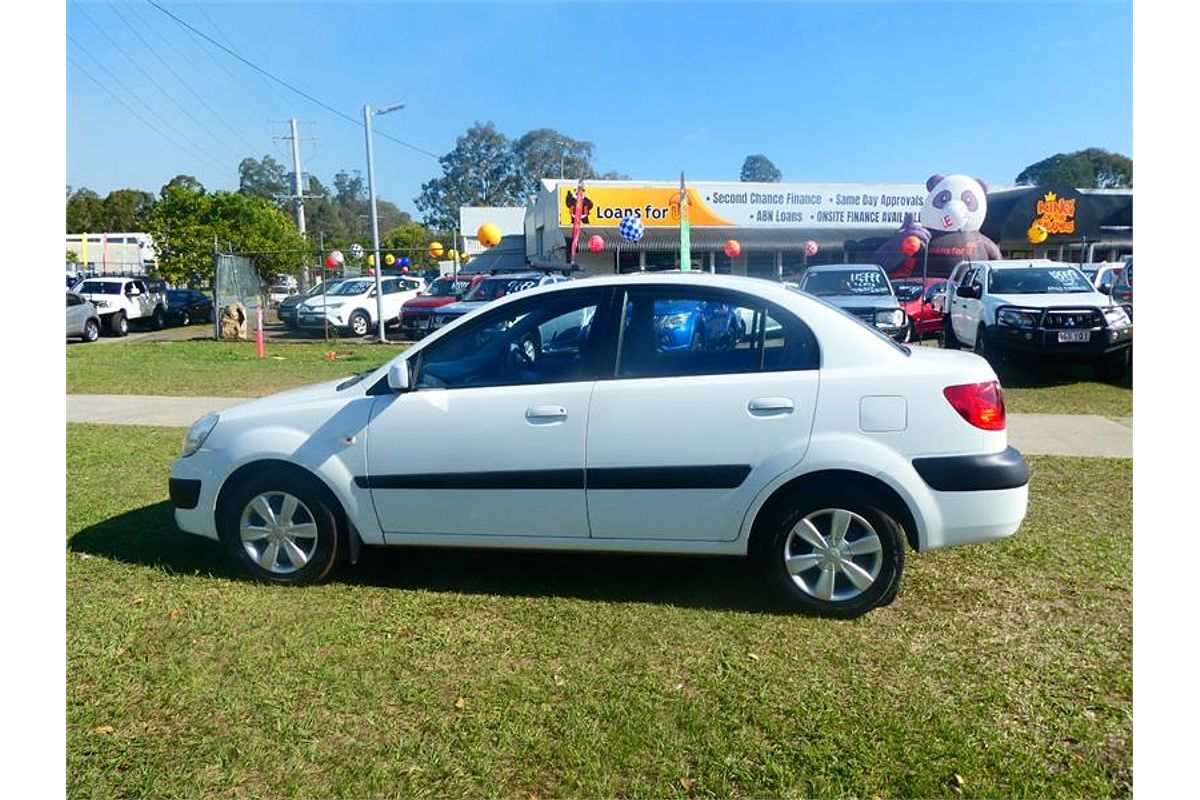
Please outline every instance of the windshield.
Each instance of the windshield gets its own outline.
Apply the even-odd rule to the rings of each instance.
[[[74,290],[78,293],[83,294],[119,294],[121,285],[119,282],[90,281],[86,281]]]
[[[921,284],[915,283],[897,283],[894,287],[898,300],[905,302],[917,299],[921,294],[922,288]]]
[[[802,288],[805,292],[818,296],[836,296],[840,295],[873,296],[888,295],[892,294],[890,286],[882,271],[877,268],[818,271],[808,272],[802,284]]]
[[[489,278],[480,283],[477,287],[464,297],[464,301],[473,302],[480,302],[489,301],[536,286],[538,282],[536,278]]]
[[[439,278],[432,283],[428,289],[424,292],[424,296],[435,297],[453,297],[465,293],[470,285],[470,279]]]
[[[374,281],[366,279],[358,279],[354,280],[348,280],[343,283],[329,289],[327,294],[332,295],[345,296],[358,295],[366,292],[374,286]]]
[[[1093,287],[1077,269],[1072,267],[1062,268],[1027,268],[995,269],[990,272],[988,283],[988,291],[993,294],[1036,294],[1087,293],[1093,291]]]

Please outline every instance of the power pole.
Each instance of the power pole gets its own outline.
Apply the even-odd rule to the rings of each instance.
[[[296,224],[302,236],[306,235],[305,221],[303,201],[303,191],[298,132],[297,119],[292,117],[290,121],[293,161],[294,175]]]

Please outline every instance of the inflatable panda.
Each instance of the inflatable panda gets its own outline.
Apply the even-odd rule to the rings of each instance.
[[[927,182],[928,195],[922,208],[919,222],[907,215],[901,228],[872,255],[871,261],[883,267],[892,279],[922,275],[926,255],[922,250],[928,249],[927,277],[947,277],[958,262],[965,260],[988,260],[1001,258],[999,248],[994,242],[979,232],[987,213],[986,183],[963,174],[953,174],[948,176],[934,175]],[[902,244],[911,235],[921,241],[922,249],[911,255],[904,252]]]

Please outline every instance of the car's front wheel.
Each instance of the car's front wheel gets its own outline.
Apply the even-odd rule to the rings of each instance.
[[[219,530],[222,541],[235,562],[253,577],[273,583],[299,585],[315,583],[326,577],[338,562],[341,549],[335,513],[336,500],[316,485],[316,479],[302,480],[293,476],[268,471],[251,477],[235,488],[228,500],[222,503]]]
[[[777,594],[791,608],[819,615],[845,618],[856,617],[891,601],[896,594],[903,569],[903,540],[901,527],[876,499],[857,489],[832,489],[813,493],[774,523],[758,539],[758,560]]]
[[[191,326],[191,319],[190,314],[187,310],[183,310],[180,314],[180,322],[181,326]]]
[[[943,348],[953,350],[961,349],[961,345],[954,332],[949,316],[945,316],[943,321],[942,342]]]
[[[128,333],[128,319],[123,311],[118,311],[109,319],[109,328],[112,335],[118,337],[125,337]]]
[[[84,342],[94,342],[100,338],[100,329],[99,322],[94,319],[90,319],[85,322],[82,338]]]
[[[370,322],[368,315],[361,311],[355,311],[349,319],[348,324],[352,332],[357,336],[364,336],[369,332]]]

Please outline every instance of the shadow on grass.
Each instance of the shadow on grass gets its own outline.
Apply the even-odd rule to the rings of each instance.
[[[612,602],[633,602],[763,613],[780,611],[748,558],[500,551],[415,547],[366,547],[357,565],[344,567],[334,575],[333,582],[358,586],[515,597],[555,597]],[[116,516],[81,530],[69,540],[68,550],[132,564],[161,568],[173,573],[250,580],[227,560],[221,544],[177,530],[170,503],[165,501]]]
[[[1007,362],[993,366],[1004,388],[1037,389],[1073,385],[1081,383],[1102,383],[1116,388],[1132,390],[1133,370],[1128,368],[1123,379],[1116,383],[1107,383],[1098,379],[1095,375],[1091,366],[1084,364],[1057,363],[1037,364],[1019,360]]]

